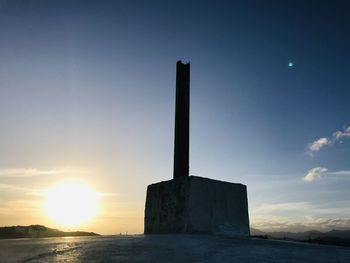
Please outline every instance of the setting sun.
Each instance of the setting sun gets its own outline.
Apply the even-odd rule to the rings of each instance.
[[[90,220],[96,216],[98,208],[98,193],[82,182],[63,182],[44,192],[46,199],[44,205],[45,211],[50,218],[57,223],[67,226],[75,226],[80,225]]]

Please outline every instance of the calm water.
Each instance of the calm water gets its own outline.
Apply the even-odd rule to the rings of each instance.
[[[146,236],[140,235],[138,236],[113,236],[91,237],[53,238],[0,240],[0,262],[249,262],[297,262],[350,263],[350,248],[324,246],[300,243],[244,239],[232,239],[208,236],[190,235],[158,235]]]

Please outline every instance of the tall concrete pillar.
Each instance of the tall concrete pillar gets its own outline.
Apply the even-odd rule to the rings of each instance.
[[[174,168],[174,179],[149,185],[147,189],[145,209],[144,234],[185,233],[195,233],[216,234],[235,237],[237,236],[244,237],[249,236],[249,221],[248,208],[247,189],[245,185],[219,181],[211,179],[194,176],[189,176],[189,136],[190,66],[179,61],[177,63],[176,88],[175,131]]]
[[[174,179],[183,176],[189,176],[189,118],[190,96],[190,63],[184,64],[180,61],[177,62],[176,81],[176,95],[175,118],[175,129],[174,152],[174,173],[173,175]]]

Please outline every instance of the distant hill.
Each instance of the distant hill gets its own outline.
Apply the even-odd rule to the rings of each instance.
[[[333,230],[326,232],[315,231],[295,232],[297,233],[291,232],[265,232],[252,228],[251,229],[251,236],[254,237],[266,238],[271,239],[286,240],[299,241],[315,243],[333,245],[341,245],[350,246],[350,230]]]
[[[16,226],[0,227],[0,239],[19,238],[33,238],[54,237],[58,237],[79,236],[98,236],[98,234],[91,232],[73,231],[75,232],[66,232],[55,229],[50,228],[40,225],[32,225],[28,226]]]
[[[253,236],[262,236],[267,235],[267,233],[260,230],[254,228],[250,228],[250,235]]]

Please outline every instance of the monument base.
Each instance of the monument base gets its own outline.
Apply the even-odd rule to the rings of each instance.
[[[147,193],[145,211],[145,222],[144,230],[145,234],[174,233],[198,233],[217,234],[229,236],[250,236],[249,224],[248,207],[246,185],[231,183],[194,176],[185,176],[170,180],[150,185],[147,187]]]

